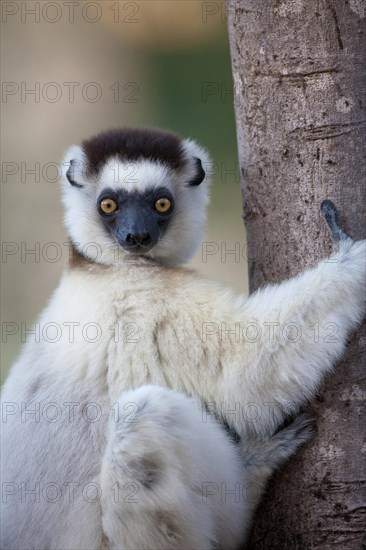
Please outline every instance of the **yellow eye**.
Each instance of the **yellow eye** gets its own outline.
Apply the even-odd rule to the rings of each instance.
[[[117,203],[112,199],[107,199],[109,198],[102,200],[100,204],[100,207],[103,212],[107,214],[110,214],[116,211],[117,209]]]
[[[159,212],[164,213],[168,211],[170,209],[171,205],[171,201],[167,198],[159,198],[155,203],[155,209]]]

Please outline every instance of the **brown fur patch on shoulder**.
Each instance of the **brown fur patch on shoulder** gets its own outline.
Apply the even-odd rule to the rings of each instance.
[[[70,239],[70,252],[69,261],[68,265],[69,269],[80,269],[89,271],[95,271],[95,270],[99,271],[108,269],[108,265],[101,264],[94,261],[80,252],[76,247]]]
[[[174,169],[179,169],[184,164],[184,157],[181,145],[181,140],[178,135],[170,132],[155,129],[135,128],[124,128],[105,131],[82,142],[82,147],[87,159],[87,171],[89,175],[97,175],[102,166],[107,162],[110,157],[116,156],[122,161],[136,161],[140,159],[147,159],[168,164]]]
[[[72,268],[78,268],[91,267],[89,266],[95,263],[90,259],[83,255],[76,247],[73,243],[74,242],[70,241],[70,246],[69,267]]]

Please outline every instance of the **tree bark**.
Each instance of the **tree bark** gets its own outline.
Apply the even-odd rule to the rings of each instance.
[[[244,218],[248,236],[250,291],[265,283],[280,281],[315,263],[330,252],[331,244],[326,226],[319,212],[320,201],[328,197],[339,207],[341,220],[353,238],[365,238],[366,180],[366,12],[364,0],[290,0],[267,2],[263,0],[228,0],[228,21],[233,72],[239,156],[242,181]],[[365,389],[366,331],[364,325],[353,338],[343,361],[326,381],[311,409],[315,412],[317,433],[309,444],[280,472],[271,480],[265,497],[259,507],[250,543],[254,549],[366,549],[365,532],[366,519],[365,462],[366,454]]]

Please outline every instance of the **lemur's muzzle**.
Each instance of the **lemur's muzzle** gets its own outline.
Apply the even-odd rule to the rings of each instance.
[[[157,243],[159,239],[159,229],[154,215],[149,208],[137,205],[131,205],[122,209],[118,216],[114,235],[120,245],[127,251],[133,253],[145,253],[152,249]]]

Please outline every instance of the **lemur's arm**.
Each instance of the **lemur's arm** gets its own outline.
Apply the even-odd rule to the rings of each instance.
[[[320,207],[330,228],[336,251],[332,256],[300,274],[280,284],[268,286],[252,295],[231,314],[221,316],[222,326],[220,330],[209,330],[206,335],[207,345],[210,346],[209,337],[214,338],[219,346],[221,373],[217,378],[224,403],[220,403],[218,412],[239,432],[252,431],[262,434],[275,430],[289,412],[293,412],[314,394],[324,376],[341,356],[350,333],[362,319],[365,309],[366,241],[354,241],[343,232],[338,223],[337,211],[331,201],[324,201]]]

